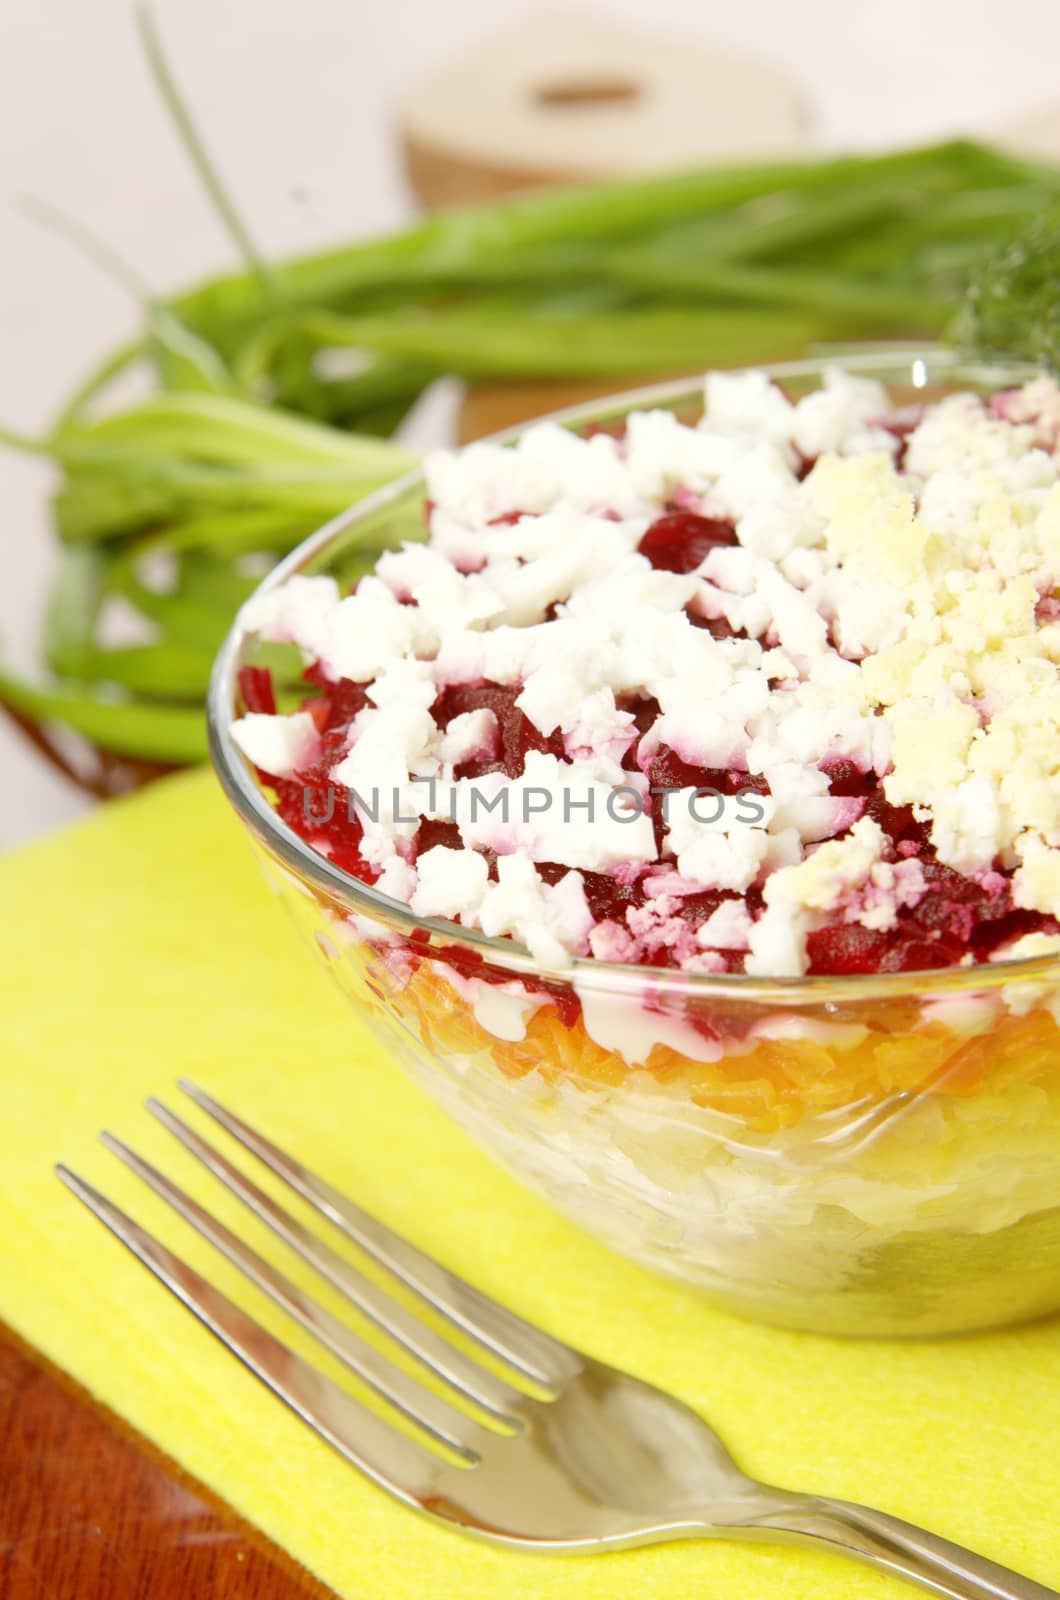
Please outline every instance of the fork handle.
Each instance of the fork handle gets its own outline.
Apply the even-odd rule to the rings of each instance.
[[[817,1497],[791,1502],[788,1507],[755,1519],[753,1527],[785,1539],[823,1545],[916,1583],[951,1600],[1060,1600],[1057,1592],[940,1537],[890,1515],[854,1503]]]

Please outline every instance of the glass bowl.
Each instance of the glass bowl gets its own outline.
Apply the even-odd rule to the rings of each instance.
[[[281,822],[231,736],[238,668],[254,659],[256,641],[236,623],[216,663],[209,703],[212,756],[223,786],[253,837],[267,874],[356,1008],[425,1090],[490,1154],[606,1243],[649,1267],[692,1284],[737,1313],[805,1329],[857,1335],[935,1335],[1012,1322],[1060,1309],[1060,960],[1053,957],[913,974],[776,980],[696,974],[583,960],[550,972],[515,945],[412,913],[319,856]],[[424,481],[414,473],[312,535],[264,581],[270,590],[294,574],[328,572],[345,582],[364,567],[364,551],[423,536]],[[845,369],[884,380],[899,401],[930,398],[957,387],[985,390],[1028,376],[1022,369],[967,366],[938,353],[888,353],[842,359]],[[701,385],[684,382],[631,393],[558,416],[563,425],[608,427],[646,405],[699,414]],[[818,386],[826,364],[806,362],[768,369],[794,398]]]

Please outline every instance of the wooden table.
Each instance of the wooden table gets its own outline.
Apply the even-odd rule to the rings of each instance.
[[[308,1573],[65,1376],[0,1325],[0,1600],[179,1600],[334,1600],[334,1596]]]

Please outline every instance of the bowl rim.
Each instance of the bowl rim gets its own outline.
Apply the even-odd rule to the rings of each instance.
[[[765,976],[742,973],[710,974],[574,956],[563,966],[551,967],[537,961],[516,941],[494,937],[440,918],[423,917],[328,861],[283,822],[265,798],[231,733],[238,670],[247,636],[238,612],[214,662],[206,700],[210,760],[227,798],[260,845],[289,878],[400,936],[427,938],[436,955],[441,942],[471,949],[514,976],[572,984],[579,990],[650,989],[659,996],[700,994],[703,998],[809,1004],[978,992],[1060,975],[1060,955],[1054,954],[972,965],[886,974]],[[970,360],[949,349],[921,343],[909,346],[844,348],[817,357],[724,370],[735,373],[758,370],[774,381],[822,378],[829,369],[906,382],[919,389],[949,378],[982,384],[1024,382],[1039,370],[1030,363]],[[529,427],[546,420],[574,428],[618,411],[677,404],[701,396],[705,374],[624,390],[534,417],[473,442],[510,445]],[[301,542],[266,575],[250,598],[271,592],[316,559],[347,530],[425,483],[422,464],[335,516]]]

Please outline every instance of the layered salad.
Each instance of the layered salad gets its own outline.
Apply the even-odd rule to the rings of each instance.
[[[976,1297],[1007,1282],[1014,1316],[1060,1301],[1060,959],[1060,788],[1060,387],[1047,377],[989,396],[968,392],[900,408],[878,382],[830,369],[818,389],[794,401],[764,373],[709,374],[701,419],[688,424],[666,409],[630,412],[620,428],[580,435],[548,421],[527,428],[513,446],[485,443],[431,456],[425,472],[425,539],[386,553],[350,593],[328,576],[297,576],[252,598],[240,618],[247,635],[300,647],[307,684],[299,707],[279,712],[268,671],[244,666],[233,736],[291,830],[345,872],[425,922],[402,936],[358,910],[325,905],[332,949],[359,966],[370,993],[447,1073],[446,1100],[486,1141],[617,1243],[757,1310],[816,1325],[912,1332],[1000,1319],[1010,1311]],[[930,1239],[946,1244],[927,1272],[913,1270]]]

